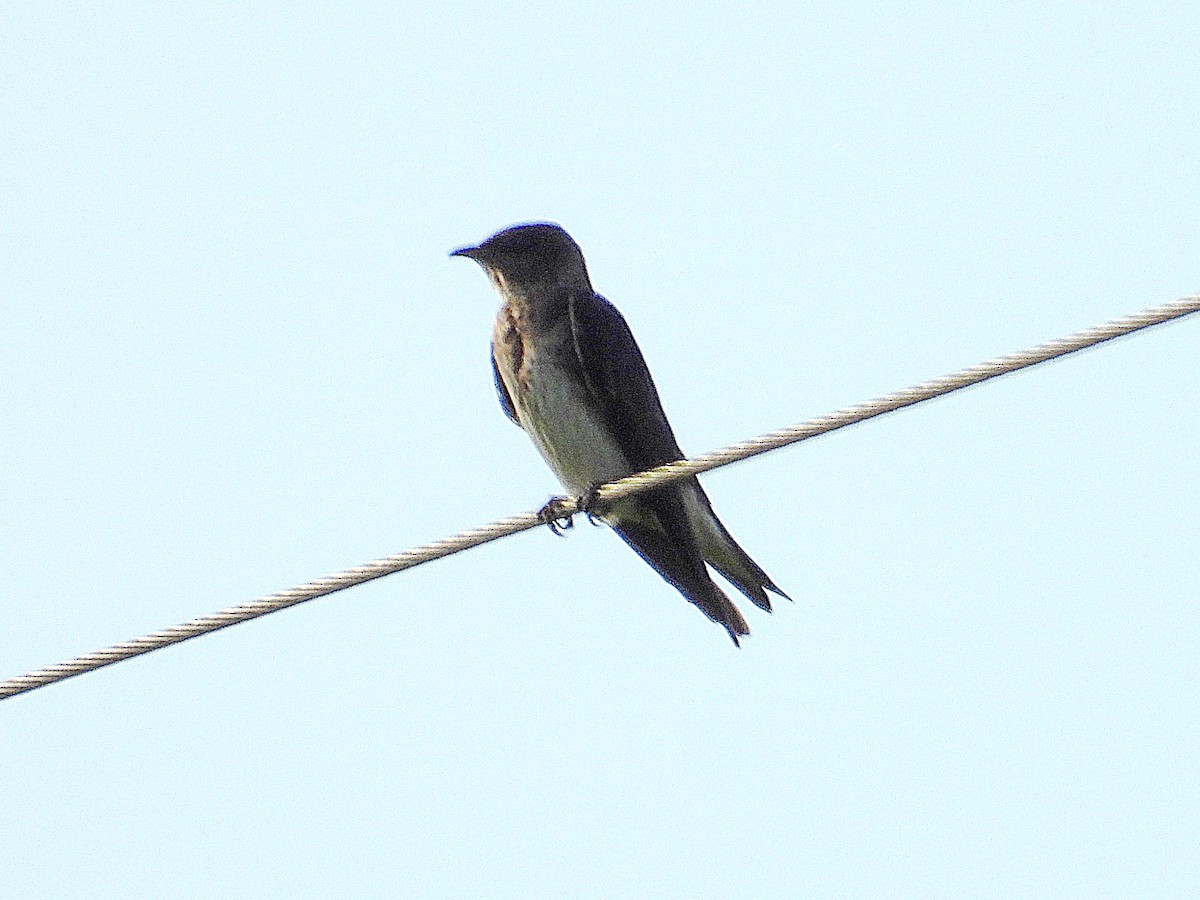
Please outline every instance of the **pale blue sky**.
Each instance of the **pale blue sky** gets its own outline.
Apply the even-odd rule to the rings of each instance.
[[[1200,14],[1194,4],[883,4],[760,7],[521,4],[40,4],[0,12],[0,518],[0,677],[11,676],[540,504],[557,486],[526,439],[498,410],[486,354],[495,299],[477,267],[445,253],[519,220],[554,219],[580,240],[598,288],[621,307],[639,338],[684,449],[704,451],[1200,290]],[[1196,896],[1200,833],[1198,320],[1179,323],[705,477],[725,523],[797,603],[747,615],[754,633],[741,651],[605,530],[579,527],[565,541],[539,530],[0,704],[0,895],[7,897],[343,897]]]

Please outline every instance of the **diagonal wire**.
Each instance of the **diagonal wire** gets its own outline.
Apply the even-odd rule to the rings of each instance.
[[[691,459],[672,463],[614,481],[598,489],[599,502],[611,502],[666,483],[682,479],[835,430],[1120,337],[1200,310],[1200,293],[1142,311],[1021,352],[1005,356],[793,426],[788,427]],[[522,513],[296,587],[202,617],[54,665],[0,682],[0,700],[308,601],[538,526],[543,521],[535,511]],[[578,511],[577,501],[563,497],[557,509],[564,518]]]

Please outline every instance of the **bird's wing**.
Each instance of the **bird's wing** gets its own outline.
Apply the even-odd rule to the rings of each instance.
[[[615,307],[598,295],[581,292],[573,297],[570,305],[572,333],[584,380],[602,412],[606,425],[637,472],[683,458],[642,354],[624,318]],[[626,501],[625,511],[608,523],[638,554],[711,619],[725,626],[734,643],[749,630],[739,611],[708,575],[701,550],[689,519],[684,493],[677,486],[650,490]],[[708,501],[699,484],[693,479],[684,482],[705,505]],[[718,522],[726,539],[733,543]],[[708,515],[716,517],[706,505]]]
[[[630,462],[638,471],[683,458],[638,345],[621,313],[604,298],[590,292],[578,292],[570,302],[571,325],[576,350],[588,388],[602,410],[610,433],[614,434]]]
[[[500,373],[493,350],[492,361],[492,367],[495,385],[500,404],[504,412],[513,423],[521,427],[514,404]]]

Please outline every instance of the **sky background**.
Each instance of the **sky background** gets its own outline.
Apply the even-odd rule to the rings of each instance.
[[[684,450],[703,452],[1200,290],[1200,8],[1193,4],[766,4],[749,11],[712,4],[39,4],[0,11],[0,678],[9,677],[542,504],[557,485],[524,436],[499,411],[487,351],[496,300],[478,267],[445,254],[517,221],[557,220],[583,245],[596,287],[620,306],[640,341]],[[26,898],[1020,896],[1195,896],[1200,890],[1200,613],[1199,316],[705,476],[724,523],[796,602],[747,614],[753,633],[740,650],[608,532],[583,526],[563,540],[537,530],[0,703],[0,896]]]

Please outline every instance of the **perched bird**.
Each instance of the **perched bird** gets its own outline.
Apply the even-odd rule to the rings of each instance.
[[[479,245],[455,250],[451,255],[471,258],[483,267],[503,301],[494,323],[492,343],[493,374],[501,406],[511,420],[524,429],[567,491],[584,498],[599,484],[683,458],[642,354],[621,313],[593,290],[580,247],[555,223],[522,224],[500,231]],[[739,588],[757,607],[771,611],[768,591],[787,597],[733,539],[716,515],[699,482],[693,477],[620,500],[595,512],[673,587],[714,621],[725,627],[735,644],[750,631],[739,610],[712,579],[705,562]]]

